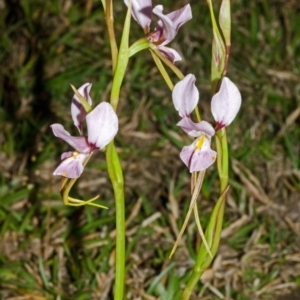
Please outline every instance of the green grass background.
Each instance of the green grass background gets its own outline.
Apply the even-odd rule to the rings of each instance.
[[[95,154],[72,193],[76,197],[87,198],[100,194],[101,203],[110,207],[107,211],[90,208],[73,208],[63,206],[59,192],[59,178],[51,175],[59,162],[61,153],[70,149],[63,141],[54,138],[49,126],[54,123],[61,123],[75,135],[76,131],[72,124],[69,111],[72,94],[70,83],[78,87],[86,82],[93,82],[91,95],[95,103],[109,99],[111,76],[111,60],[101,1],[82,0],[78,1],[0,0],[0,104],[0,299],[112,299],[114,272],[114,207],[112,189],[107,175],[103,152]],[[223,238],[214,264],[204,275],[193,295],[194,299],[290,299],[298,299],[297,289],[300,283],[300,174],[299,170],[300,63],[299,1],[293,0],[262,0],[252,1],[234,0],[232,4],[232,47],[228,75],[238,86],[244,102],[237,118],[228,129],[231,157],[230,182],[231,186],[225,218]],[[132,58],[122,88],[119,111],[120,129],[116,142],[126,177],[127,256],[126,299],[176,299],[188,278],[200,241],[194,220],[190,222],[182,243],[173,258],[169,260],[168,256],[184,219],[190,200],[190,175],[179,158],[180,148],[192,142],[176,125],[179,117],[172,104],[170,93],[146,50]],[[200,108],[203,119],[212,121],[210,110],[210,70],[212,33],[206,1],[191,1],[193,19],[181,28],[171,46],[181,53],[184,60],[176,64],[185,74],[194,73],[201,93]],[[208,171],[199,205],[201,222],[205,226],[218,194],[217,170],[213,167]],[[124,1],[115,1],[116,34],[119,39],[125,14]],[[161,1],[167,13],[183,6],[187,1]],[[131,43],[142,36],[142,31],[133,20],[131,30]],[[216,13],[221,1],[214,1]]]

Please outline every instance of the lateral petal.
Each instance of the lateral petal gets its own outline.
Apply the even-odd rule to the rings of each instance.
[[[86,137],[82,136],[79,137],[71,136],[69,132],[65,130],[63,126],[60,124],[54,124],[50,126],[52,129],[53,133],[56,137],[60,138],[66,142],[75,149],[79,152],[84,153],[89,153],[90,151],[90,147],[87,141]]]
[[[88,141],[92,148],[96,149],[100,149],[104,148],[107,144],[111,142],[118,130],[118,119],[116,114],[110,104],[106,102],[102,102],[102,103],[96,106],[86,117],[88,136]]]
[[[164,40],[161,45],[165,45],[167,44],[173,40],[177,34],[178,30],[181,26],[192,18],[192,14],[191,9],[189,3],[182,8],[168,14],[164,15],[163,12],[163,6],[161,5],[155,6],[153,10],[153,13],[157,15],[160,19],[161,20],[157,23],[157,27],[161,30],[163,27],[163,34]]]
[[[157,24],[157,28],[155,30],[163,31],[163,40],[161,44],[162,45],[168,44],[170,42],[174,39],[177,33],[175,26],[173,22],[168,15],[164,15],[163,12],[163,7],[162,5],[158,5],[154,7],[153,12],[156,16],[157,15],[160,19]]]
[[[236,86],[231,80],[226,77],[224,77],[222,81],[221,86],[218,92],[213,97],[211,103],[211,110],[214,118],[217,124],[217,128],[219,129],[230,124],[235,118],[240,108],[241,104],[241,94]]]
[[[183,24],[192,19],[192,13],[191,9],[190,4],[188,4],[186,5],[180,9],[177,10],[166,15],[173,23],[174,29],[175,27],[176,32],[178,32],[178,30]]]
[[[151,22],[152,16],[152,1],[150,0],[132,0],[132,16],[137,22],[144,30],[145,34],[149,34],[149,27]],[[123,0],[127,7],[128,7],[129,4],[129,0]]]
[[[195,123],[189,118],[186,117],[181,120],[181,121],[177,123],[177,126],[179,126],[188,134],[193,137],[198,137],[203,134],[209,137],[210,139],[215,133],[215,131],[211,124],[206,121],[200,121],[199,123]]]
[[[196,107],[199,100],[199,92],[196,86],[195,85],[195,76],[192,74],[188,74],[180,81],[175,85],[172,94],[173,103],[180,116],[184,118],[185,117],[189,117],[191,113],[195,108]]]

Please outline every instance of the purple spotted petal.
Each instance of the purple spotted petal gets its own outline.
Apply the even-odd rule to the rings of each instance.
[[[72,156],[68,156],[70,157],[64,159],[54,172],[53,175],[60,175],[64,176],[68,178],[79,178],[82,173],[84,168],[83,164],[88,155],[76,152],[74,152]]]
[[[204,134],[208,136],[208,137],[212,137],[215,133],[215,131],[211,124],[205,121],[202,121],[198,123],[194,123],[190,118],[184,118],[179,122],[178,121],[177,126],[179,126],[187,133],[191,136],[194,137],[199,137],[199,136]]]
[[[185,164],[189,169],[191,173],[193,172],[197,172],[202,171],[206,169],[213,164],[216,158],[217,153],[213,150],[210,147],[210,140],[206,139],[205,139],[204,143],[201,149],[196,149],[196,145],[197,141],[196,139],[190,146],[185,146],[182,150],[180,154],[180,157]]]
[[[214,95],[211,102],[211,110],[214,118],[217,124],[217,129],[227,126],[233,121],[237,114],[240,108],[241,104],[241,94],[236,86],[231,80],[224,76],[219,92]]]
[[[88,134],[88,140],[94,149],[100,149],[104,148],[107,144],[111,142],[118,130],[118,119],[116,114],[110,104],[106,102],[102,102],[102,103],[96,106],[86,117],[87,126]]]
[[[172,62],[181,61],[182,59],[181,57],[177,51],[171,48],[164,46],[160,46],[162,45],[158,46],[157,45],[157,49]]]
[[[132,16],[144,30],[145,34],[149,33],[149,27],[151,22],[152,16],[152,1],[150,0],[132,0]],[[124,0],[124,2],[127,6],[129,5],[129,1],[128,0]]]
[[[199,98],[199,92],[195,85],[195,76],[191,74],[188,74],[180,81],[175,85],[172,94],[173,103],[176,109],[181,117],[189,117],[191,113],[195,108],[197,105]]]
[[[78,129],[81,134],[82,132],[82,122],[83,122],[85,118],[87,113],[86,112],[77,96],[74,94],[72,101],[71,108],[71,113],[74,124]],[[92,104],[92,100],[89,94],[91,89],[92,85],[91,83],[85,83],[85,84],[81,86],[78,90],[78,91],[87,101],[91,106]]]
[[[54,124],[50,126],[52,129],[55,136],[62,139],[79,152],[84,153],[89,153],[90,151],[90,147],[87,141],[86,137],[81,136],[79,137],[71,136],[69,132],[65,130],[63,126],[60,124]]]

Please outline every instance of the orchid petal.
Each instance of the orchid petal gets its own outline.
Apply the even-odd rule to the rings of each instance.
[[[87,113],[81,103],[77,96],[74,94],[72,101],[71,108],[71,113],[74,124],[78,129],[81,134],[82,132],[82,122],[83,122],[85,118]],[[78,91],[87,101],[91,106],[92,104],[92,100],[89,94],[91,89],[92,85],[91,83],[85,83],[85,84],[81,86],[78,90]]]
[[[158,48],[157,49],[173,63],[177,61],[181,61],[182,59],[178,52],[172,48],[171,48],[164,46],[160,45],[156,47]]]
[[[214,118],[217,123],[217,128],[219,129],[225,126],[227,126],[233,121],[237,114],[240,108],[241,104],[241,95],[238,89],[234,83],[225,76],[222,81],[221,86],[218,92],[213,97],[211,103],[211,110]]]
[[[197,143],[199,139],[195,140],[192,144],[183,148],[180,154],[180,157],[185,164],[189,169],[191,173],[193,172],[197,172],[202,171],[206,169],[213,164],[216,158],[217,153],[213,150],[210,147],[210,139],[203,137],[204,139],[203,145],[202,145],[201,149],[197,149]]]
[[[210,138],[215,134],[215,131],[211,124],[205,121],[202,121],[198,123],[194,123],[191,119],[186,117],[187,118],[183,118],[179,123],[178,121],[177,126],[179,126],[188,134],[193,137],[198,137],[204,134]]]
[[[168,44],[170,42],[174,39],[177,33],[176,29],[173,22],[168,16],[163,14],[163,7],[162,5],[158,5],[154,7],[153,12],[155,14],[161,19],[158,21],[156,30],[159,30],[163,35],[163,40],[162,45]]]
[[[131,1],[132,5],[132,16],[137,22],[144,30],[145,34],[149,33],[149,27],[151,22],[152,16],[152,1],[150,0],[133,0]],[[126,5],[128,8],[129,2],[129,0],[123,0]]]
[[[74,152],[70,151],[68,152],[66,152],[62,153],[61,158],[61,160],[68,159],[66,158],[72,157]]]
[[[86,137],[82,136],[79,137],[71,136],[69,132],[65,130],[63,126],[60,124],[54,124],[50,126],[55,136],[62,139],[79,152],[84,153],[89,153],[90,151],[90,147],[87,141]]]
[[[192,15],[190,6],[189,4],[180,9],[165,15],[163,13],[163,6],[161,5],[154,7],[153,12],[155,14],[160,18],[160,20],[157,24],[157,30],[163,31],[163,37],[164,41],[163,41],[162,45],[166,45],[167,44],[173,40],[177,34],[178,30],[181,26],[192,18]]]
[[[68,178],[79,178],[82,173],[84,168],[83,164],[85,160],[88,156],[87,154],[77,153],[79,152],[74,152],[73,155],[63,160],[59,166],[56,169],[53,174],[54,175],[60,175],[64,176]]]
[[[173,25],[177,32],[178,32],[178,29],[185,23],[192,19],[192,13],[191,8],[189,4],[186,5],[180,9],[177,10],[166,15],[173,23]]]
[[[118,130],[118,119],[116,114],[110,104],[106,102],[102,102],[102,103],[96,106],[86,117],[88,136],[88,140],[91,145],[96,149],[100,149],[104,148],[107,144],[111,142]]]
[[[197,105],[199,98],[199,92],[196,86],[195,85],[195,76],[191,74],[188,74],[180,81],[175,85],[173,90],[172,93],[172,97],[175,108],[179,113],[180,117],[189,117],[191,112],[194,110]]]

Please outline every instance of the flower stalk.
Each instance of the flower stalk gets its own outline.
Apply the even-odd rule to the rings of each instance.
[[[124,296],[125,270],[125,207],[124,182],[123,174],[120,162],[115,146],[112,141],[107,147],[106,154],[107,167],[109,176],[112,183],[113,188],[114,192],[116,213],[116,254],[115,267],[116,265],[115,276],[114,300],[123,300]]]

